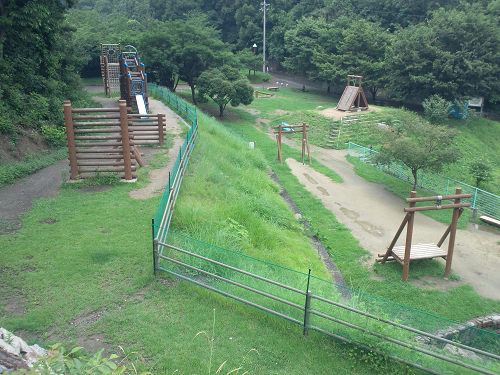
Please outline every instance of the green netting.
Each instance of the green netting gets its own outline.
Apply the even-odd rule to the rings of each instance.
[[[159,205],[154,217],[153,233],[153,237],[157,238],[159,230],[163,226],[162,222],[168,225],[172,212],[166,209],[171,192],[178,192],[184,171],[187,165],[191,149],[194,144],[194,139],[197,133],[197,120],[196,109],[190,107],[187,103],[165,88],[154,84],[148,84],[148,91],[154,95],[163,99],[168,104],[173,107],[193,123],[178,153],[167,182]],[[183,167],[181,171],[181,159],[183,159]]]
[[[441,318],[327,281],[311,276],[309,283],[311,299],[310,329],[329,332],[377,350],[389,356],[394,356],[444,374],[469,374],[477,371],[442,359],[446,358],[480,369],[485,373],[500,373],[500,360],[472,351],[471,348],[500,356],[500,335]],[[161,259],[159,263],[160,269],[226,295],[232,296],[276,313],[281,317],[302,325],[304,321],[308,275],[269,263],[169,231],[166,243],[172,247],[164,246],[162,254],[172,260]],[[231,269],[219,264],[173,249],[178,248],[237,269]],[[436,358],[421,351],[433,353],[444,358]],[[248,290],[232,283],[237,283],[254,290]],[[428,337],[422,333],[428,333],[437,337]],[[458,347],[459,343],[469,348]],[[398,340],[402,345],[390,340]],[[331,318],[324,318],[321,313]]]
[[[470,193],[473,197],[461,201],[471,203],[471,208],[475,208],[479,211],[489,216],[500,219],[500,197],[493,194],[461,182],[432,172],[423,170],[417,173],[417,182],[419,186],[426,189],[442,195],[454,194],[456,188],[461,188],[463,194]],[[380,170],[397,177],[408,182],[413,183],[413,177],[409,168],[405,166],[402,162],[395,162],[383,165],[375,163],[374,158],[378,152],[350,142],[348,149],[348,155],[352,156],[357,158],[365,163],[372,164]]]

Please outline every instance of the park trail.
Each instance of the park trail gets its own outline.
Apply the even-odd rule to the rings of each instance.
[[[286,162],[300,182],[314,195],[321,200],[326,208],[332,211],[338,220],[346,226],[364,249],[372,254],[367,266],[373,265],[379,253],[385,253],[405,215],[403,210],[408,204],[379,184],[368,182],[356,174],[351,164],[346,161],[347,150],[322,149],[312,146],[311,151],[314,158],[335,172],[343,179],[343,183],[337,183],[307,165],[290,158],[286,159]],[[441,277],[423,277],[419,279],[409,279],[413,284],[428,289],[448,290],[464,284],[470,284],[478,294],[486,298],[500,300],[500,236],[500,232],[490,232],[476,229],[472,224],[468,230],[457,230],[456,239],[452,263],[452,271],[460,277],[460,281],[448,281]],[[417,211],[414,225],[412,243],[437,243],[448,226],[441,223]],[[398,240],[397,245],[404,245],[406,229]],[[448,240],[441,246],[447,250]],[[444,259],[438,259],[444,264]]]
[[[403,209],[408,206],[402,199],[385,189],[383,185],[369,182],[357,175],[354,171],[353,165],[346,160],[347,150],[325,149],[310,145],[312,157],[336,173],[343,179],[343,183],[337,183],[310,167],[308,163],[304,165],[294,159],[283,156],[293,173],[309,192],[322,201],[323,205],[335,215],[338,221],[346,226],[364,249],[372,254],[366,265],[371,268],[379,254],[385,253],[405,215]],[[460,281],[444,280],[443,276],[417,278],[408,280],[415,285],[427,289],[449,290],[461,285],[470,285],[482,297],[500,300],[500,231],[488,231],[488,227],[469,224],[469,230],[457,230],[452,266],[452,272],[460,277]],[[412,243],[437,243],[448,226],[418,212],[415,217]],[[300,142],[283,137],[282,142],[294,148],[301,148]],[[346,116],[345,112],[333,110],[323,115],[333,117]],[[406,232],[405,228],[396,245],[404,245]],[[275,141],[275,136],[269,123],[268,134]],[[448,249],[448,238],[441,247]],[[438,258],[439,262],[445,263],[444,259]],[[410,262],[410,278],[412,270]],[[450,210],[450,223],[452,210]]]

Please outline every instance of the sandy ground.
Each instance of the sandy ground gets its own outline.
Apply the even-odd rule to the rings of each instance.
[[[129,193],[129,197],[136,199],[145,199],[162,194],[165,187],[168,183],[168,175],[172,168],[178,154],[180,148],[184,141],[184,138],[177,136],[174,139],[174,146],[168,150],[168,155],[169,159],[165,166],[159,169],[155,169],[150,172],[149,177],[150,183],[146,186],[142,188],[133,190]],[[164,114],[166,124],[167,132],[178,135],[183,131],[186,126],[173,115],[163,103],[157,100],[149,99],[149,109],[152,114]],[[151,148],[150,149],[143,147],[138,149],[141,153],[145,153],[145,164],[147,164],[148,157],[152,159]]]
[[[287,163],[302,184],[323,202],[324,206],[332,211],[340,222],[350,229],[354,237],[358,239],[362,247],[371,252],[372,260],[369,265],[373,265],[379,253],[384,253],[392,240],[404,217],[403,209],[407,206],[400,198],[384,189],[381,185],[368,182],[356,175],[351,164],[345,160],[346,150],[329,150],[312,147],[312,154],[320,162],[334,171],[342,177],[344,183],[336,183],[307,165],[303,165],[293,159],[286,159]],[[460,281],[447,281],[440,277],[428,277],[410,282],[425,288],[445,290],[464,284],[470,284],[478,294],[484,297],[500,300],[500,235],[472,228],[468,230],[458,230],[452,264],[452,271],[460,277]],[[415,219],[413,243],[436,243],[441,237],[447,226],[417,212]],[[396,245],[404,245],[406,231],[404,231]],[[447,248],[448,240],[442,246]]]
[[[341,111],[334,108],[330,108],[319,111],[317,112],[325,117],[329,117],[335,119],[333,120],[338,120],[343,117],[362,114],[366,114],[368,113],[381,111],[382,109],[378,107],[370,106],[370,110],[364,110],[359,112],[355,111]]]

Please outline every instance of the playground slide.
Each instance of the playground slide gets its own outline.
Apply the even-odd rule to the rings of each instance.
[[[137,95],[134,97],[136,97],[137,107],[140,115],[141,114],[147,115],[148,114],[143,96],[141,95]]]

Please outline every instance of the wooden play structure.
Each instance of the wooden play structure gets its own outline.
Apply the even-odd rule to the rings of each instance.
[[[411,192],[411,197],[406,199],[406,203],[409,203],[409,207],[404,209],[406,214],[394,238],[388,248],[385,254],[378,254],[380,258],[376,261],[384,264],[386,261],[395,260],[403,265],[402,281],[407,280],[408,276],[410,260],[439,258],[440,257],[446,260],[445,273],[445,279],[449,278],[451,270],[451,266],[458,220],[463,211],[463,207],[470,207],[470,203],[460,203],[460,199],[470,198],[473,194],[461,194],[461,188],[457,188],[454,195],[425,197],[421,197],[417,198],[415,190]],[[424,244],[412,245],[413,227],[415,212],[419,211],[438,210],[441,209],[453,209],[451,224],[450,224],[437,244]],[[405,226],[407,226],[406,242],[404,246],[395,246],[397,241]],[[429,201],[436,201],[436,206],[415,207],[417,202],[426,202]],[[447,251],[440,248],[448,235],[450,236]],[[442,200],[454,200],[453,204],[442,204]]]
[[[336,108],[337,110],[348,111],[352,109],[366,110],[369,109],[367,101],[363,91],[361,85],[362,76],[352,75],[347,75],[347,84],[341,97]],[[358,86],[356,86],[356,81],[358,78]],[[351,78],[352,80],[352,86],[351,83]]]
[[[124,49],[120,54],[119,62],[120,74],[120,89],[121,99],[126,101],[128,107],[131,107],[134,113],[147,114],[149,106],[149,100],[147,86],[147,75],[145,72],[145,67],[140,58],[135,47],[128,45]]]
[[[311,163],[311,159],[310,154],[307,134],[309,125],[307,125],[304,123],[301,125],[289,125],[283,122],[274,128],[279,130],[274,132],[276,135],[278,151],[278,159],[282,165],[281,144],[282,134],[287,133],[302,133],[302,159],[304,164],[305,152],[307,147],[307,152],[309,163]]]
[[[120,72],[119,59],[121,52],[121,44],[101,44],[101,53],[100,60],[101,74],[103,81],[104,90],[105,94],[111,98],[113,92],[120,92]]]
[[[166,132],[165,122],[163,114],[145,116],[140,114],[131,114],[131,108],[126,106],[126,100],[119,100],[119,108],[71,108],[70,101],[64,101],[64,116],[68,149],[70,169],[70,180],[90,177],[98,173],[110,172],[127,181],[131,181],[136,178],[136,164],[145,167],[136,146],[154,144],[163,145]]]

